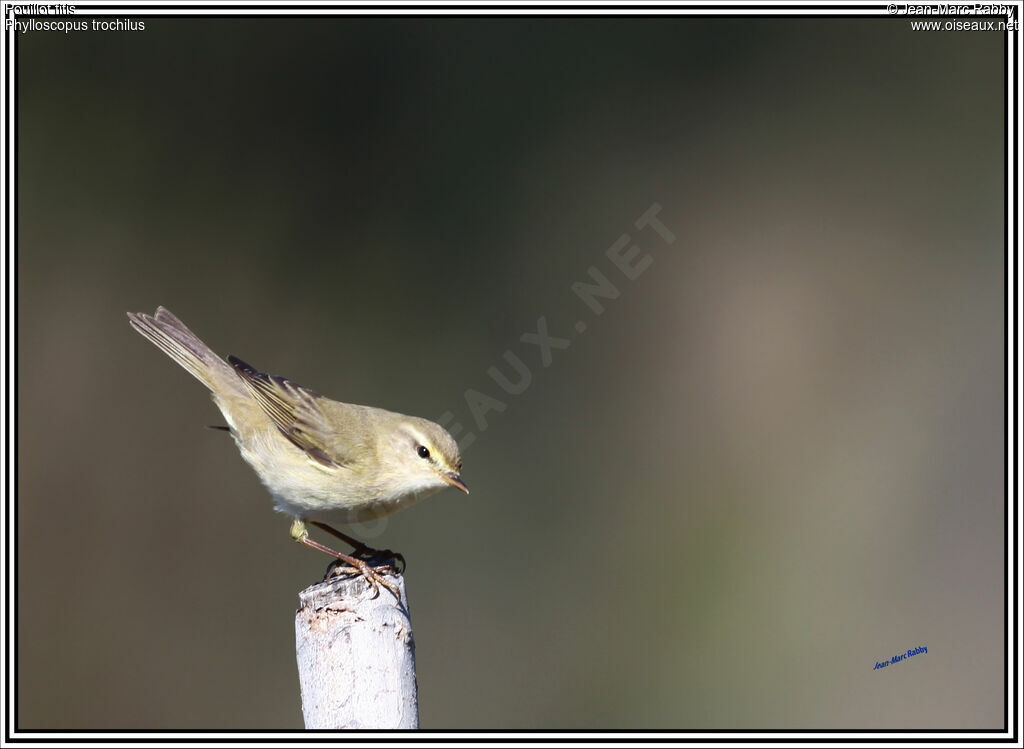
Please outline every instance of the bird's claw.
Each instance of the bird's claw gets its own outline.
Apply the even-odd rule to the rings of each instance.
[[[354,565],[340,559],[335,559],[328,567],[325,573],[323,583],[335,577],[345,575],[361,575],[373,589],[373,599],[377,598],[380,593],[379,586],[385,586],[395,597],[396,601],[401,602],[401,594],[397,587],[383,577],[382,573],[400,574],[401,570],[390,564],[371,565],[361,559],[355,559],[358,564]],[[402,560],[402,569],[404,569],[404,560]]]
[[[355,549],[353,555],[377,567],[385,566],[393,568],[398,574],[402,574],[406,568],[406,562],[404,557],[401,553],[393,551],[389,549],[377,549],[363,545]],[[390,562],[397,562],[397,564],[390,564]],[[387,562],[387,564],[381,564],[381,562]]]

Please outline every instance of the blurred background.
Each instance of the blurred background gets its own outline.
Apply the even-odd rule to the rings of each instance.
[[[450,490],[355,534],[407,556],[423,728],[822,728],[993,729],[1004,725],[1004,35],[912,32],[906,19],[577,18],[144,19],[144,32],[25,33],[17,38],[18,270],[18,728],[301,728],[293,626],[298,591],[319,579],[329,560],[290,541],[288,524],[226,435],[203,427],[223,422],[201,386],[129,327],[124,312],[169,307],[213,347],[332,397],[460,424],[469,497]],[[620,292],[598,315],[570,289],[594,267]],[[651,265],[630,281],[605,254],[623,233]],[[487,373],[492,366],[515,381],[506,349],[531,368],[530,386],[510,396]],[[543,366],[539,347],[520,340],[544,316],[551,335],[570,341]],[[655,203],[674,242],[634,223]],[[876,672],[874,664],[921,645],[929,652]],[[501,402],[474,416],[467,390]]]

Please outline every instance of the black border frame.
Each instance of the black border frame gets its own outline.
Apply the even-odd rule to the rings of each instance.
[[[744,730],[718,729],[553,729],[538,731],[515,729],[472,730],[466,729],[373,730],[361,729],[345,731],[282,729],[254,730],[260,737],[229,729],[134,730],[124,729],[86,730],[11,729],[17,718],[17,653],[10,650],[10,641],[19,639],[16,606],[18,582],[15,563],[6,580],[7,627],[5,685],[13,670],[15,694],[4,699],[2,743],[7,744],[106,743],[228,743],[261,744],[289,741],[317,744],[336,743],[344,737],[357,744],[439,743],[524,743],[567,744],[650,743],[766,744],[851,743],[1020,744],[1020,712],[1015,710],[1013,727],[1009,725],[1011,691],[1015,707],[1019,705],[1020,618],[1019,579],[1013,597],[1014,654],[1013,681],[1009,681],[1009,627],[1004,625],[1004,720],[1002,729],[917,730],[913,729],[786,729]],[[202,11],[201,19],[263,18],[269,20],[295,11],[344,10],[344,17],[381,17],[381,11],[407,11],[402,18],[502,18],[473,11],[521,11],[513,15],[528,18],[650,18],[685,15],[687,11],[709,10],[749,11],[742,13],[702,14],[699,18],[755,19],[774,17],[764,11],[805,11],[776,16],[780,18],[882,19],[888,3],[840,4],[815,6],[800,4],[747,4],[705,3],[574,5],[528,0],[522,3],[481,3],[477,7],[451,4],[373,4],[334,2],[328,5],[289,4],[235,5],[195,2],[147,4],[139,8],[70,0],[60,0],[93,19],[132,16],[132,10],[145,9],[142,18],[187,19],[186,10]],[[1015,245],[1012,318],[1009,303],[1010,236],[1015,237],[1019,246],[1020,208],[1018,69],[1019,41],[1024,38],[1018,28],[1013,53],[1013,91],[1010,86],[1009,31],[1003,31],[1004,49],[1004,341],[1004,373],[1008,371],[1011,348],[1013,355],[1014,394],[1019,396],[1018,336],[1020,253]],[[3,208],[6,220],[7,302],[18,311],[17,258],[17,169],[18,33],[5,31],[3,90],[7,106],[4,183],[15,188]],[[9,315],[5,323],[7,387],[4,394],[7,424],[13,427],[14,442],[5,453],[6,489],[14,489],[6,507],[7,528],[14,540],[13,559],[18,560],[17,517],[17,464],[9,458],[17,449],[18,419],[18,379],[14,364],[18,341],[15,319]],[[1004,614],[1009,617],[1009,481],[1004,496]],[[1019,497],[1019,402],[1014,398],[1013,431],[1013,497]],[[1010,470],[1010,383],[1004,380],[1004,466]],[[1014,11],[1008,18],[1021,20],[1022,0],[983,0],[982,4],[1009,5]],[[1013,570],[1019,570],[1019,516],[1013,527]],[[10,5],[53,5],[44,1],[13,2],[2,0],[4,18]],[[341,17],[335,13],[309,13],[297,17],[312,19]],[[14,59],[13,85],[9,85],[8,59]],[[821,6],[831,11],[862,11],[848,14],[821,13]],[[857,734],[856,738],[825,738],[835,734]],[[932,0],[917,0],[919,4],[940,5]],[[1010,194],[1014,195],[1011,229]],[[949,738],[950,733],[973,738]],[[183,13],[158,14],[164,9]],[[441,15],[425,11],[453,11]],[[813,734],[804,739],[791,734]],[[55,19],[72,16],[44,16]]]

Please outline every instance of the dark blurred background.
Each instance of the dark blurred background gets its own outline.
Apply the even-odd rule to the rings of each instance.
[[[448,491],[356,534],[407,555],[423,728],[997,728],[1003,724],[1004,386],[1004,35],[911,31],[906,19],[518,18],[147,19],[139,32],[26,33],[17,39],[18,131],[18,727],[23,728],[301,728],[293,633],[297,592],[320,577],[328,560],[299,546],[229,438],[203,426],[223,422],[200,385],[129,328],[124,312],[168,306],[214,347],[336,398],[454,422],[476,437],[463,456],[470,497]],[[621,291],[597,316],[570,289],[593,265]],[[653,263],[632,282],[604,254],[624,232]],[[492,365],[513,379],[506,349],[530,366],[533,381],[522,395],[506,395],[486,373]],[[545,316],[551,334],[572,341],[543,368],[538,347],[519,341]],[[674,243],[633,223],[655,202]],[[465,398],[469,389],[502,401],[477,424]],[[929,652],[877,672],[873,664],[920,645]]]

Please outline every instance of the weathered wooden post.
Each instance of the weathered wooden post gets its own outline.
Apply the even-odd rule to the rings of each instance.
[[[300,593],[300,605],[295,618],[297,661],[305,726],[309,729],[418,729],[418,709],[413,635],[403,575],[395,573],[381,575],[401,592],[401,602],[384,586],[376,598],[368,581],[360,575],[341,577],[311,586]]]

